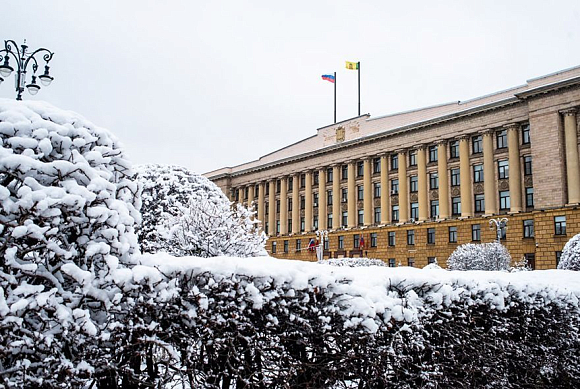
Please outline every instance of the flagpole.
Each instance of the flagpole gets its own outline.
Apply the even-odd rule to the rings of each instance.
[[[358,76],[358,116],[362,115],[361,114],[360,103],[360,62],[357,62]]]
[[[336,89],[336,72],[334,72],[334,123],[336,124],[336,104],[336,96],[337,98]]]

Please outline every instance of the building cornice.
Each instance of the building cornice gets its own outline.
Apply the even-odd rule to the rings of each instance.
[[[556,82],[544,85],[521,92],[514,95],[519,99],[524,100],[538,95],[543,94],[560,89],[580,84],[580,76],[578,76]]]

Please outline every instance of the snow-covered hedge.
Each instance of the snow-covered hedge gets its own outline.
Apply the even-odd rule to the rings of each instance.
[[[107,313],[121,302],[122,291],[110,277],[111,273],[130,264],[132,255],[137,251],[137,241],[133,226],[140,219],[137,184],[129,179],[132,173],[116,138],[106,130],[95,126],[77,114],[61,110],[42,102],[22,102],[0,99],[0,286],[0,387],[49,387],[74,383],[87,377],[105,360],[96,344],[106,335],[106,326],[116,326],[116,319]]]
[[[322,264],[343,267],[343,266],[350,267],[357,267],[380,266],[388,266],[385,262],[379,259],[361,258],[333,258],[326,260],[322,260],[317,263]]]
[[[495,242],[490,243],[476,244],[469,243],[458,246],[450,256],[447,261],[447,268],[450,270],[502,270],[507,271],[510,267],[511,261],[511,257],[506,247],[499,243]]]
[[[580,234],[577,234],[568,241],[564,247],[559,264],[558,265],[558,269],[580,271]]]
[[[366,267],[326,267],[311,263],[259,258],[173,258],[166,254],[142,256],[141,264],[133,269],[133,280],[147,290],[127,319],[133,323],[132,347],[117,347],[110,362],[118,382],[131,378],[159,386],[172,382],[185,388],[306,387],[320,388],[371,387],[413,388],[418,387],[578,387],[580,383],[580,283],[573,272],[553,271],[511,273],[499,272],[454,272],[408,268]]]
[[[239,204],[234,207],[220,189],[212,181],[181,166],[148,164],[136,167],[137,179],[143,187],[141,211],[143,222],[138,230],[139,242],[143,253],[152,253],[163,251],[178,256],[192,255],[206,257],[223,255],[244,257],[266,255],[265,247],[266,237],[252,217],[253,213]]]

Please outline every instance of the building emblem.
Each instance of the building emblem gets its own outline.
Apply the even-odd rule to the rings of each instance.
[[[345,139],[345,128],[343,127],[338,127],[336,130],[336,143],[340,143],[344,141]]]

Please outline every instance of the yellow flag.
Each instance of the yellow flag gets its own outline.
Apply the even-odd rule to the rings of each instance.
[[[358,68],[358,63],[356,62],[352,62],[346,61],[346,69],[353,70],[357,70]]]

